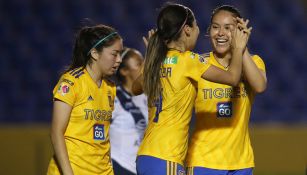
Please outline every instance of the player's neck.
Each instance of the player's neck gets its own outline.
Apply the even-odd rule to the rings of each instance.
[[[231,54],[230,53],[220,54],[219,54],[215,52],[213,53],[214,57],[218,63],[222,65],[224,68],[228,68],[230,64],[231,56]]]
[[[130,94],[132,94],[132,88],[133,82],[127,79],[125,83],[123,84],[122,85],[122,86],[124,89],[126,91]]]
[[[101,84],[103,76],[98,73],[99,71],[96,69],[94,65],[88,65],[87,64],[86,69],[90,76],[97,85],[99,88],[101,85]]]
[[[167,43],[167,48],[172,50],[176,50],[181,52],[185,52],[186,50],[186,48],[183,42],[177,41],[178,42],[172,41],[168,44]]]

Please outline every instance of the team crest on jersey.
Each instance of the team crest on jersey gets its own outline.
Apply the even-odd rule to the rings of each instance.
[[[108,91],[108,97],[109,105],[112,109],[114,106],[114,100],[113,99],[110,91]]]
[[[62,82],[59,87],[58,89],[58,93],[60,93],[63,97],[65,95],[69,92],[70,88],[68,84],[64,82]]]
[[[105,140],[105,138],[104,125],[100,124],[97,124],[93,126],[93,132],[94,140]]]
[[[203,56],[199,55],[199,61],[202,63],[207,64],[208,60],[208,58],[204,58]]]
[[[190,58],[194,59],[196,55],[195,53],[191,52]]]

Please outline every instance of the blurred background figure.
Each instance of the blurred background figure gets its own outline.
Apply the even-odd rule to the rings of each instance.
[[[143,138],[144,132],[148,122],[148,116],[147,97],[143,94],[136,96],[132,96],[132,92],[131,90],[133,82],[138,76],[140,73],[142,64],[144,59],[141,53],[135,49],[129,48],[125,48],[121,55],[122,59],[122,63],[120,65],[116,74],[117,82],[117,89],[114,108],[110,129],[111,152],[111,156],[113,164],[114,174],[117,175],[136,175],[136,157],[138,149]]]
[[[103,23],[114,27],[120,31],[126,45],[139,50],[144,54],[145,48],[141,36],[147,36],[147,31],[155,26],[157,10],[166,0],[151,0],[147,1],[133,0],[115,0],[109,1],[95,0],[91,1],[81,0],[70,1],[52,0],[10,0],[0,2],[0,50],[1,54],[0,63],[0,126],[1,151],[0,167],[3,174],[45,174],[52,152],[51,142],[48,136],[51,119],[52,99],[52,90],[60,77],[59,70],[70,63],[70,59],[73,42],[72,38],[82,19],[87,18],[93,19],[97,23]],[[255,155],[255,174],[284,175],[298,175],[304,173],[307,162],[307,97],[306,93],[307,87],[307,51],[306,47],[307,35],[307,1],[303,0],[253,0],[249,1],[241,0],[182,0],[177,2],[187,5],[193,10],[196,17],[201,31],[195,52],[200,53],[212,50],[205,32],[209,25],[211,12],[217,5],[229,4],[238,8],[250,22],[253,29],[249,42],[248,48],[259,55],[266,64],[268,83],[265,93],[256,96],[252,111],[250,121],[251,140]],[[20,143],[25,143],[21,148]]]

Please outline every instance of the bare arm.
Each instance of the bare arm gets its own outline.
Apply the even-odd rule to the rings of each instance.
[[[266,73],[258,68],[252,59],[252,58],[249,53],[247,47],[243,55],[243,72],[245,77],[252,88],[256,93],[262,93],[266,89],[267,83]]]
[[[232,58],[230,66],[228,71],[226,71],[215,66],[210,66],[207,71],[202,74],[202,78],[207,80],[210,81],[218,83],[226,84],[231,86],[235,86],[239,83],[241,75],[242,67],[242,56],[243,48],[237,48],[232,51]]]
[[[53,102],[53,114],[52,118],[51,135],[51,139],[55,153],[57,159],[59,163],[60,168],[62,171],[64,175],[73,175],[73,172],[70,164],[67,150],[64,138],[64,134],[66,130],[67,126],[70,116],[72,108],[71,106],[61,101],[57,100]]]

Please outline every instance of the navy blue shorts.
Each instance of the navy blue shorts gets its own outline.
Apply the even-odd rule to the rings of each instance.
[[[183,166],[177,163],[161,159],[150,156],[149,156],[142,155],[137,157],[136,166],[138,175],[185,175],[185,171]]]
[[[223,170],[213,169],[202,167],[188,167],[186,171],[187,173],[187,175],[253,175],[253,168],[240,169],[236,170]]]

